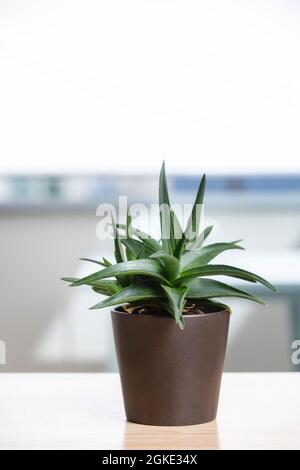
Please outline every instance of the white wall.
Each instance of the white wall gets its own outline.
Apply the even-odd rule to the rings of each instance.
[[[300,112],[300,3],[294,0],[202,0],[25,0],[9,0],[0,3],[0,172],[24,173],[150,172],[157,173],[163,156],[167,159],[169,172],[291,172],[300,171],[300,142],[298,136]]]

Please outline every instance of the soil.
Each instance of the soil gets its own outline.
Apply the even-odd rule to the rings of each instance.
[[[153,315],[153,314],[161,316],[169,315],[169,313],[164,310],[163,307],[153,303],[154,304],[148,303],[137,305],[124,305],[121,309],[129,314],[136,314],[134,315],[142,314],[146,314]],[[192,303],[188,302],[185,306],[183,311],[183,315],[203,315],[214,312],[220,309],[221,310],[218,306],[211,303],[206,303],[204,302],[200,304]]]

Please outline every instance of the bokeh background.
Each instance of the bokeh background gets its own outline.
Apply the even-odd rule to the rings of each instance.
[[[96,207],[103,202],[115,202],[119,194],[128,196],[130,202],[157,203],[158,175],[162,159],[166,160],[170,189],[174,202],[192,202],[198,181],[204,171],[209,177],[205,208],[206,220],[215,224],[212,241],[243,239],[247,252],[225,254],[219,259],[261,273],[280,288],[278,295],[259,290],[254,291],[268,300],[267,308],[236,300],[230,302],[233,310],[226,367],[230,371],[269,371],[298,370],[291,362],[292,342],[300,337],[300,139],[300,3],[295,0],[186,1],[150,0],[0,0],[0,339],[6,343],[7,365],[0,365],[0,371],[85,371],[116,370],[109,311],[88,311],[96,296],[86,288],[68,289],[60,280],[61,275],[83,275],[87,267],[78,261],[79,257],[111,256],[111,243],[96,238]]]

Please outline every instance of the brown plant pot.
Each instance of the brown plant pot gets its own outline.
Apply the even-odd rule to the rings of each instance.
[[[142,424],[164,426],[174,426],[200,424],[211,421],[216,418],[222,371],[226,349],[229,321],[229,310],[222,310],[202,315],[185,315],[185,329],[181,331],[171,316],[166,316],[143,314],[129,314],[123,312],[121,307],[112,311],[112,320],[116,350],[121,380],[126,415],[128,420],[134,422]]]

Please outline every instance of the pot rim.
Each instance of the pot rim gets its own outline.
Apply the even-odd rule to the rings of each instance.
[[[114,307],[111,309],[111,313],[114,313],[120,315],[120,314],[126,316],[134,318],[146,317],[167,318],[173,320],[175,319],[170,315],[165,315],[149,314],[141,313],[138,315],[131,315],[124,311],[121,311],[122,305],[121,305]],[[183,317],[186,318],[202,318],[214,316],[220,314],[226,313],[231,314],[231,310],[230,307],[228,307],[223,309],[217,310],[213,312],[205,313],[204,315],[194,314],[184,314]]]

